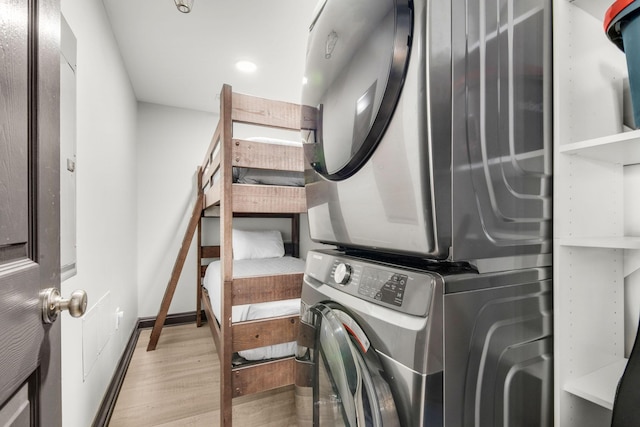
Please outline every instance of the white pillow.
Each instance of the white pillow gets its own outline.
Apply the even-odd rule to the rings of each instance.
[[[233,229],[232,234],[233,256],[235,260],[284,257],[284,245],[280,231],[275,230],[263,231],[251,231],[239,230]]]

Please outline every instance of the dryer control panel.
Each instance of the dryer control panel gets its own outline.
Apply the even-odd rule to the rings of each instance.
[[[310,251],[308,254],[305,275],[334,288],[362,299],[399,311],[420,316],[426,316],[429,310],[433,289],[437,276],[430,273],[343,255],[333,251]]]

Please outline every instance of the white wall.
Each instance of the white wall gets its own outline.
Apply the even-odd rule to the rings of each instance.
[[[213,114],[146,103],[138,103],[138,169],[137,173],[138,199],[138,303],[140,317],[153,316],[157,313],[189,220],[195,199],[195,176],[197,168],[202,162],[217,123],[217,116]],[[194,239],[169,312],[176,313],[195,311],[196,291],[195,243]]]
[[[135,147],[136,101],[105,12],[101,0],[62,0],[62,11],[77,39],[77,262],[78,266],[77,275],[62,283],[62,292],[66,297],[75,289],[85,289],[89,295],[88,312],[84,319],[72,319],[65,312],[62,316],[62,369],[63,425],[67,427],[85,427],[91,424],[137,319],[136,262],[136,190],[135,183],[136,154]],[[118,306],[124,313],[123,322],[117,332],[115,328],[115,311]]]

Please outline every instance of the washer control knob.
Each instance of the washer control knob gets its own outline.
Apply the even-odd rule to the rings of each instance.
[[[339,263],[336,267],[333,275],[335,282],[341,285],[344,285],[348,283],[350,279],[352,270],[348,264],[343,263]]]

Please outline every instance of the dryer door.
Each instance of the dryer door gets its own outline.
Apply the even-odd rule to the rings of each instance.
[[[354,427],[358,426],[389,427],[400,425],[394,401],[389,386],[382,376],[380,364],[365,334],[352,317],[339,308],[332,308],[324,304],[317,304],[308,313],[313,319],[315,334],[314,347],[308,349],[310,365],[313,372],[312,413],[314,426],[341,426]],[[298,404],[298,420],[309,426],[308,414],[300,414],[301,409],[311,411],[310,405],[302,405]],[[306,417],[307,423],[303,421]]]
[[[322,175],[333,180],[344,179],[354,174],[372,154],[381,138],[390,120],[401,92],[408,61],[412,29],[412,16],[411,5],[408,0],[325,0],[311,26],[308,42],[306,64],[301,103],[305,106],[302,128],[310,131],[304,137],[309,143],[307,155],[310,164]]]

